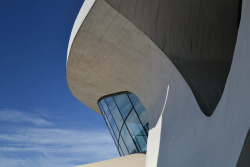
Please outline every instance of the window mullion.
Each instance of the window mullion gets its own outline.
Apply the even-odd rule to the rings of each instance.
[[[110,129],[109,127],[104,116],[103,114],[103,116],[103,117],[107,127],[108,127],[109,131],[116,146],[121,157],[121,154],[119,150],[119,143],[117,139],[116,138],[117,144],[116,143],[114,137],[111,132],[112,129],[113,133],[114,134],[115,134],[113,129],[110,124]],[[101,110],[101,107],[100,110],[104,112],[105,112],[105,113],[101,113],[106,115],[107,115],[105,111],[104,110],[102,105],[99,101],[99,107],[101,106],[103,110]]]
[[[127,93],[127,95],[132,105],[139,120],[147,136],[148,136],[148,133],[141,121],[141,120],[138,114],[136,109],[135,108],[135,107],[132,102],[132,101],[129,96]],[[146,110],[145,112],[147,112]]]
[[[106,99],[104,99],[105,102],[108,108],[108,110],[109,110],[115,124],[117,128],[118,131],[119,129],[114,118],[112,113],[106,101]]]

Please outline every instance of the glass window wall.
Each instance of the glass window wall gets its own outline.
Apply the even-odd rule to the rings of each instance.
[[[121,156],[127,155],[135,153],[146,152],[147,146],[147,139],[149,127],[147,113],[144,107],[139,100],[134,94],[127,92],[106,96],[102,98],[98,101],[99,106],[104,117],[106,123],[112,136],[116,146]]]

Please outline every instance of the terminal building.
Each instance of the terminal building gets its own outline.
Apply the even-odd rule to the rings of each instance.
[[[114,159],[85,165],[81,167],[234,167],[250,167],[250,24],[250,0],[106,0],[85,0],[73,27],[68,47],[67,70],[67,80],[70,91],[77,99],[104,118],[115,145],[121,157]]]

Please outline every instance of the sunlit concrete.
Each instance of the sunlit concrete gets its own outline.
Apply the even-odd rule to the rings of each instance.
[[[83,165],[77,166],[75,167],[145,167],[145,154],[134,154],[130,155],[114,159],[98,162],[90,164]]]
[[[88,13],[92,7],[95,1],[96,0],[85,0],[82,6],[74,23],[74,25],[72,29],[71,34],[69,41],[67,52],[67,59],[68,61],[69,52],[71,48],[72,43],[82,23],[86,17]]]

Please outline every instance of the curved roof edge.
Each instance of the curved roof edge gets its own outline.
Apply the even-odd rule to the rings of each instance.
[[[68,45],[67,53],[67,57],[66,66],[67,66],[68,59],[70,50],[74,39],[79,29],[86,17],[96,0],[84,0],[84,2],[78,14],[73,26],[70,37]]]

